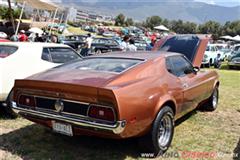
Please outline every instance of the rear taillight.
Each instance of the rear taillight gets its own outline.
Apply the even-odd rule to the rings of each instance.
[[[35,107],[35,98],[32,96],[24,95],[20,95],[18,103],[20,105],[22,105],[31,107]]]
[[[89,109],[88,116],[92,118],[101,119],[99,120],[114,121],[115,119],[114,112],[112,108],[105,107],[97,105],[91,105]]]
[[[1,55],[0,53],[0,58],[5,58],[9,56],[11,54],[6,54],[2,53]]]

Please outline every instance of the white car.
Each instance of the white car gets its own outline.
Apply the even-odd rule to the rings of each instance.
[[[14,84],[15,79],[22,79],[27,77],[31,75],[51,68],[69,61],[77,59],[81,59],[81,56],[71,48],[69,46],[61,44],[45,43],[37,43],[15,42],[4,42],[0,44],[0,101],[2,105],[6,107],[8,104],[8,100],[11,95],[11,91]]]
[[[217,47],[218,53],[220,54],[220,58],[223,62],[226,58],[229,58],[227,57],[231,54],[231,50],[229,49],[229,45],[225,43],[214,43],[216,44],[212,44],[212,45]]]
[[[220,54],[218,51],[217,47],[213,44],[208,44],[208,45],[204,54],[204,57],[202,61],[202,65],[206,67],[209,67],[215,65],[216,59],[218,58],[218,54]]]

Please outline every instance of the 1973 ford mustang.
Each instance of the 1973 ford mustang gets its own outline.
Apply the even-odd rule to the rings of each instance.
[[[14,88],[14,97],[12,103],[12,108],[22,116],[34,122],[44,125],[53,129],[53,131],[68,135],[92,135],[102,137],[121,139],[132,137],[138,137],[146,150],[157,155],[164,153],[170,145],[174,132],[174,121],[193,110],[199,106],[212,111],[216,109],[218,101],[218,89],[219,85],[218,74],[214,71],[200,71],[199,67],[207,44],[207,39],[195,36],[184,35],[171,37],[163,43],[160,51],[145,53],[118,53],[89,57],[83,60],[63,65],[35,75],[23,80],[16,80]],[[173,52],[180,52],[181,54]]]

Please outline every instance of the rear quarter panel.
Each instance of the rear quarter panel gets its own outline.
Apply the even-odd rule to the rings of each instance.
[[[114,89],[113,91],[117,100],[118,106],[119,116],[118,114],[120,120],[127,120],[127,126],[122,135],[123,137],[140,136],[146,133],[151,127],[153,121],[164,102],[168,100],[174,100],[173,96],[168,91],[169,84],[165,83],[169,80],[165,73],[165,70],[163,64],[165,61],[160,60],[155,62],[153,61],[146,65],[138,68],[126,74],[136,76],[131,78],[136,80],[126,83],[119,83],[118,85],[114,81]],[[176,99],[181,100],[181,94],[178,94]],[[133,74],[137,72],[139,74]]]

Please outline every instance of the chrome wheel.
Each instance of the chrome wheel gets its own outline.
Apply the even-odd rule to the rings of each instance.
[[[215,88],[213,95],[212,96],[212,102],[213,108],[216,108],[218,103],[218,92]]]
[[[173,127],[171,116],[167,114],[165,114],[161,120],[160,123],[160,125],[158,133],[158,143],[160,148],[165,147],[169,142],[171,138],[172,127]]]
[[[97,55],[102,53],[100,49],[99,49],[95,52]]]

